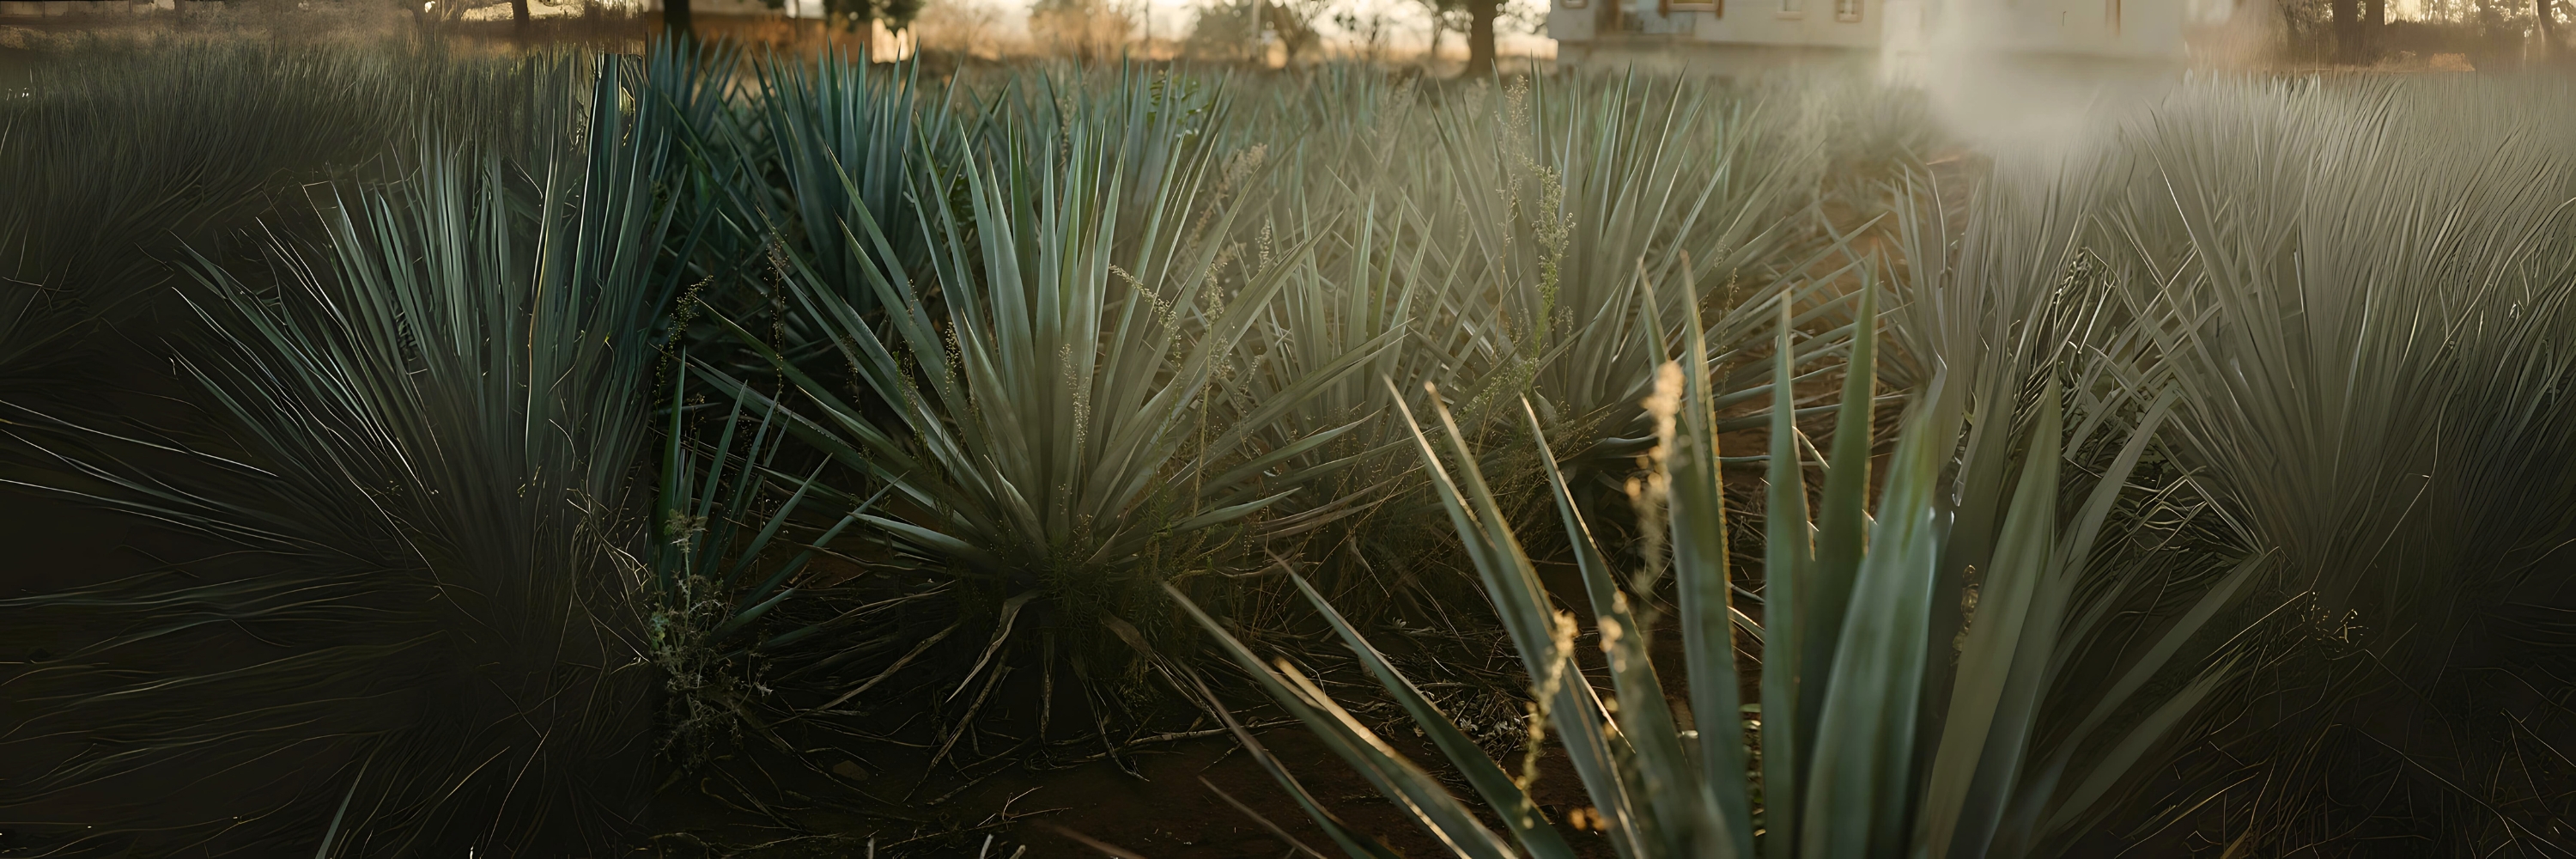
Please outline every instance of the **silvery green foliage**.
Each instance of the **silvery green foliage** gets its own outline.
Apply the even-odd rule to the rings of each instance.
[[[634,109],[646,81],[687,77],[669,53],[646,60],[566,58],[534,79],[524,139],[473,146],[422,140],[398,182],[324,188],[320,242],[272,244],[267,271],[197,258],[192,301],[211,342],[180,362],[232,433],[228,457],[164,446],[144,460],[66,451],[64,488],[238,546],[254,570],[212,559],[167,572],[6,601],[13,628],[50,630],[71,646],[62,662],[9,678],[13,696],[48,702],[11,720],[10,759],[30,763],[5,788],[12,809],[110,794],[80,807],[89,818],[150,824],[29,834],[99,845],[168,839],[268,852],[315,845],[343,856],[609,844],[635,821],[650,748],[635,559],[644,548],[649,496],[629,479],[645,454],[657,325],[675,278],[656,264],[672,215],[654,188],[674,150],[658,112]],[[183,818],[206,805],[170,800],[211,791],[249,798],[212,821]],[[111,451],[148,449],[84,431],[69,442]]]

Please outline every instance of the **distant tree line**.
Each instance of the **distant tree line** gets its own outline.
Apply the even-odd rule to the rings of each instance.
[[[2527,59],[2555,64],[2567,62],[2571,53],[2563,34],[2576,13],[2576,0],[2423,0],[2415,20],[2389,20],[2387,0],[2282,0],[2279,6],[2291,54],[2297,59],[2346,65],[2370,65],[2404,52],[2422,56],[2447,53],[2464,55],[2481,68],[2511,66]]]

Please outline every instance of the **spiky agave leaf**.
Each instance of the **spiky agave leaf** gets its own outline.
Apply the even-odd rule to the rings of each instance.
[[[2566,765],[2512,738],[2566,730],[2563,711],[2512,705],[2528,682],[2554,683],[2568,639],[2524,618],[2557,599],[2515,592],[2552,562],[2526,548],[2563,543],[2576,529],[2567,512],[2572,463],[2558,437],[2576,416],[2563,395],[2575,366],[2554,340],[2566,329],[2576,251],[2568,242],[2571,157],[2563,131],[2568,94],[2562,83],[2365,83],[2311,88],[2221,80],[2185,89],[2156,105],[2112,144],[2138,165],[2104,208],[2117,233],[2104,243],[2168,322],[2154,330],[2178,380],[2179,457],[2203,471],[2223,509],[2281,564],[2262,585],[2304,645],[2278,650],[2266,673],[2264,718],[2234,725],[2216,741],[2237,757],[2196,771],[2200,790],[2253,792],[2262,818],[2231,822],[2248,850],[2404,831],[2430,839],[2422,850],[2476,856],[2526,842],[2551,799],[2525,775]],[[2445,724],[2515,724],[2509,732],[2391,730],[2430,719]],[[2324,772],[2385,774],[2366,795]],[[2437,817],[2461,823],[2434,831],[2398,821]],[[2507,638],[2514,656],[2470,657]]]
[[[2108,570],[2092,548],[2170,399],[2126,425],[2126,442],[2071,524],[2058,521],[2058,401],[2044,385],[2027,451],[2019,489],[2004,497],[1943,501],[1966,404],[1945,374],[1913,406],[1863,552],[1837,546],[1853,577],[1840,605],[1819,605],[1822,558],[1806,554],[1805,521],[1773,522],[1772,587],[1764,608],[1795,629],[1819,616],[1843,616],[1831,652],[1809,652],[1807,635],[1763,636],[1766,701],[1793,733],[1766,741],[1765,769],[1785,776],[1765,789],[1797,792],[1765,807],[1763,843],[1780,856],[1853,857],[1944,849],[1965,830],[1986,845],[2001,825],[2009,835],[2002,856],[2062,849],[2053,836],[2083,821],[2225,676],[2224,661],[2177,667],[2171,660],[2237,593],[2253,563],[2209,590],[2196,608],[2158,627],[2162,643],[2134,661],[2111,658],[2124,677],[2107,694],[2087,695],[2089,679],[2065,675],[2093,641],[2108,595],[2155,584],[2117,556]],[[1424,458],[1542,699],[1623,856],[1750,856],[1757,847],[1737,718],[1728,695],[1703,695],[1704,686],[1737,687],[1724,543],[1707,383],[1691,384],[1679,366],[1699,366],[1695,341],[1666,372],[1649,407],[1671,449],[1662,459],[1673,508],[1671,527],[1696,730],[1684,733],[1670,716],[1645,655],[1648,634],[1587,534],[1560,474],[1548,468],[1596,611],[1619,697],[1615,711],[1584,690],[1566,635],[1499,505],[1472,460],[1455,460],[1457,479],[1424,438]],[[1919,757],[1914,747],[1926,729],[1915,709],[1924,686],[1950,678],[1933,668],[1928,628],[1956,503],[2009,503],[1999,526],[2005,607],[1974,633],[1953,694],[1953,721],[1928,734],[1935,750]],[[2102,720],[2089,717],[2071,733],[2034,738],[2035,702],[2071,694],[2097,714],[2147,705],[2154,711],[2103,750],[2089,739]],[[1863,432],[1841,437],[1822,506],[1858,518],[1868,483],[1855,473],[1871,442]],[[1346,754],[1372,780],[1412,796],[1429,790],[1400,757]],[[1400,703],[1436,728],[1438,714],[1350,633],[1345,636]],[[1470,776],[1505,821],[1528,821],[1527,797]],[[1317,728],[1365,739],[1355,724],[1332,725],[1315,692],[1295,712]],[[2200,678],[2163,698],[2140,698],[2141,687],[2179,667]],[[1774,487],[1804,487],[1795,450],[1769,465]],[[1475,844],[1475,836],[1426,813],[1420,821],[1451,845]],[[1524,848],[1545,856],[1557,840],[1530,825],[1514,828]],[[1932,761],[1931,781],[1964,794],[1926,806],[1921,759]],[[1258,678],[1269,673],[1249,651],[1229,642],[1228,651]],[[1477,752],[1447,751],[1472,774],[1492,765]],[[1453,448],[1466,442],[1443,410],[1444,435]],[[2015,780],[2033,755],[2047,758],[2031,780]],[[1795,432],[1788,410],[1776,410],[1775,430]],[[1683,754],[1696,736],[1697,761]],[[1811,709],[1805,692],[1824,690]]]
[[[863,209],[878,223],[912,225],[920,220],[914,201],[925,157],[954,157],[956,121],[948,112],[955,99],[933,90],[927,98],[917,63],[879,64],[826,52],[807,66],[778,54],[754,56],[709,47],[707,63],[717,67],[746,66],[756,74],[753,86],[684,100],[696,111],[683,122],[692,193],[701,198],[713,228],[690,258],[704,273],[702,301],[730,313],[749,313],[777,297],[776,283],[787,275],[783,252],[790,247],[832,283],[859,285],[852,207]],[[924,261],[924,232],[906,227],[890,232],[902,267],[915,268]],[[862,290],[849,299],[872,309],[874,296]],[[772,321],[790,327],[799,322],[792,317]]]
[[[1942,371],[1962,391],[1969,427],[1956,462],[1951,531],[1939,565],[1943,590],[1963,598],[1931,641],[1952,640],[1956,666],[1932,665],[1937,683],[1928,704],[1944,711],[1916,835],[1934,855],[2025,855],[2066,849],[2069,834],[2100,821],[2111,791],[2136,784],[2160,754],[2172,754],[2180,720],[2230,678],[2231,657],[2213,639],[2237,622],[2254,575],[2275,559],[2209,505],[2209,488],[2169,466],[2179,391],[2158,331],[2173,317],[2132,297],[2136,283],[2103,261],[2096,227],[2104,191],[2072,178],[2122,174],[2122,158],[2096,151],[2001,166],[1978,192],[1964,227],[1916,220],[1909,202],[1900,229],[1911,259],[1904,306],[1894,317],[1909,376]],[[2062,491],[2087,495],[2072,519],[2044,517]],[[2159,641],[2144,651],[2105,651],[2100,641]],[[2050,476],[2061,459],[2076,478]]]
[[[0,381],[20,400],[32,395],[58,402],[80,378],[115,358],[85,348],[86,338],[103,326],[128,326],[126,336],[149,340],[162,326],[131,327],[180,281],[187,247],[210,253],[262,216],[293,205],[297,186],[363,167],[427,129],[461,139],[497,138],[524,121],[523,88],[550,78],[552,57],[513,63],[450,56],[430,46],[371,52],[331,47],[191,43],[147,52],[95,50],[41,64],[31,73],[25,93],[0,103],[0,158],[29,167],[0,173],[0,267]]]
[[[1121,647],[1120,628],[1168,626],[1151,597],[1156,582],[1225,567],[1250,548],[1237,536],[1300,484],[1292,459],[1348,429],[1326,428],[1297,443],[1266,450],[1250,442],[1306,397],[1358,366],[1346,361],[1252,404],[1226,395],[1244,373],[1236,346],[1265,315],[1292,265],[1230,278],[1220,267],[1229,210],[1207,197],[1217,155],[1201,135],[1222,116],[1222,102],[1179,83],[1155,84],[1140,73],[1120,93],[1068,106],[1064,122],[977,144],[1001,147],[962,169],[963,200],[934,207],[922,228],[932,251],[927,283],[902,267],[889,228],[860,207],[846,211],[855,283],[837,283],[800,259],[787,289],[793,311],[864,391],[858,400],[832,381],[843,371],[794,360],[731,320],[739,338],[788,382],[789,431],[871,485],[892,488],[885,509],[861,517],[896,553],[894,564],[954,583],[966,593],[961,620],[985,625],[982,653],[962,676],[935,681],[955,698],[998,679],[1021,629]],[[725,391],[747,391],[767,408],[766,394],[716,367],[699,371]],[[911,661],[909,656],[865,680],[844,685],[831,704],[859,695]],[[862,293],[887,310],[880,320],[850,298]],[[952,184],[934,170],[930,187]]]
[[[1284,499],[1281,511],[1339,516],[1278,549],[1332,594],[1378,580],[1383,569],[1449,565],[1456,557],[1437,498],[1428,490],[1383,378],[1432,380],[1454,395],[1472,445],[1518,524],[1547,517],[1543,488],[1512,398],[1530,396],[1574,474],[1587,502],[1653,441],[1623,410],[1595,408],[1603,400],[1633,400],[1681,335],[1690,305],[1705,306],[1709,364],[1729,369],[1715,407],[1762,406],[1769,358],[1759,343],[1772,304],[1797,304],[1800,324],[1827,330],[1796,345],[1809,364],[1849,343],[1849,303],[1825,291],[1846,246],[1811,234],[1792,213],[1812,165],[1778,138],[1783,121],[1725,91],[1710,95],[1687,79],[1579,77],[1514,93],[1502,103],[1442,97],[1385,81],[1324,70],[1311,75],[1294,101],[1250,112],[1248,139],[1265,141],[1240,158],[1262,163],[1237,230],[1248,251],[1316,239],[1284,287],[1275,312],[1244,346],[1255,377],[1241,394],[1255,402],[1339,361],[1366,361],[1367,368],[1304,402],[1262,440],[1274,449],[1355,420],[1361,423],[1300,461],[1348,463],[1321,476],[1330,488]],[[1346,605],[1364,625],[1388,607],[1383,601]],[[1553,289],[1558,312],[1531,310]],[[1730,417],[1722,429],[1742,429],[1755,415]],[[1697,282],[1672,276],[1685,269],[1710,274]],[[1671,288],[1647,288],[1651,271]]]
[[[763,623],[799,593],[798,578],[891,489],[882,489],[833,516],[838,494],[816,483],[817,473],[785,474],[776,465],[788,435],[774,405],[758,415],[745,415],[746,396],[738,392],[713,436],[689,425],[685,394],[699,387],[674,374],[652,539],[645,556],[652,573],[643,595],[651,607],[644,639],[665,680],[663,747],[684,765],[701,764],[726,743],[739,739],[745,723],[759,728],[766,690],[760,676],[779,666],[778,652],[848,620]]]
[[[1456,321],[1439,329],[1442,336],[1474,335],[1474,347],[1445,350],[1475,360],[1484,375],[1453,380],[1478,421],[1487,410],[1508,417],[1516,410],[1493,408],[1528,393],[1549,423],[1613,420],[1605,435],[1629,427],[1628,419],[1606,415],[1640,400],[1649,388],[1647,369],[1667,357],[1651,344],[1676,341],[1686,305],[1705,302],[1718,313],[1761,302],[1782,287],[1773,268],[1803,268],[1813,247],[1797,216],[1817,166],[1809,152],[1770,132],[1757,106],[1716,95],[1688,79],[1581,78],[1559,85],[1533,80],[1487,102],[1459,101],[1434,114],[1439,159],[1426,162],[1406,184],[1414,208],[1436,218],[1421,231],[1439,242],[1435,263],[1459,268],[1460,293],[1441,296]],[[1686,275],[1709,290],[1740,290],[1729,302],[1725,297],[1648,287],[1682,282]]]
[[[11,759],[38,762],[12,776],[0,801],[11,817],[112,819],[147,825],[63,833],[75,841],[202,842],[206,849],[303,850],[327,830],[333,855],[576,848],[609,843],[637,819],[641,769],[649,762],[648,673],[639,669],[640,614],[631,599],[646,509],[629,483],[646,432],[655,302],[670,287],[653,262],[669,222],[651,187],[668,149],[649,115],[625,112],[617,58],[572,90],[587,97],[554,110],[585,123],[580,143],[533,164],[438,148],[423,153],[417,173],[390,189],[344,189],[324,212],[328,249],[274,248],[275,281],[203,264],[198,302],[220,349],[186,363],[245,449],[238,463],[199,454],[145,473],[103,458],[72,462],[100,485],[95,500],[243,544],[256,564],[190,563],[206,577],[153,576],[7,601],[13,630],[107,622],[122,627],[6,680],[14,698],[41,703],[10,722]],[[212,790],[263,801],[202,821],[172,796]]]

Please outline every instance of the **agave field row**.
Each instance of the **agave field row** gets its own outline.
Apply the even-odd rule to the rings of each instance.
[[[2576,92],[2553,80],[2190,80],[2088,115],[2079,134],[1966,149],[1943,134],[1920,93],[1820,75],[1753,82],[1634,74],[1427,82],[1357,65],[1257,74],[1177,65],[956,71],[664,45],[643,56],[204,46],[54,61],[0,111],[0,395],[11,498],[97,511],[173,535],[152,564],[27,574],[0,597],[1,850],[578,856],[647,842],[666,788],[774,751],[829,776],[828,742],[900,744],[924,787],[1093,759],[1132,769],[1141,742],[1226,733],[1277,779],[1276,849],[1397,855],[1298,776],[1345,765],[1455,856],[1822,857],[2357,852],[2559,855],[2576,776],[2567,544],[2576,536],[2576,348]],[[1342,761],[1283,758],[1257,728],[1295,723]],[[1477,702],[1458,657],[1489,645],[1512,654]],[[1543,760],[1581,785],[1580,808],[1536,800]],[[864,821],[809,837],[855,849],[887,831]]]

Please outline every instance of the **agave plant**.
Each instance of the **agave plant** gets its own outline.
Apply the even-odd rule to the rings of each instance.
[[[964,200],[932,207],[923,229],[933,251],[927,283],[901,267],[888,228],[859,206],[839,214],[865,253],[848,264],[861,283],[836,283],[799,258],[786,289],[793,312],[858,384],[864,400],[732,320],[718,317],[784,381],[792,401],[781,403],[743,379],[706,365],[699,372],[721,388],[795,416],[786,428],[858,477],[891,490],[884,511],[860,517],[895,553],[891,565],[952,583],[964,610],[955,622],[911,636],[922,645],[824,704],[829,708],[879,686],[936,642],[972,623],[987,640],[965,675],[936,681],[971,710],[1008,671],[1032,629],[1051,678],[1060,647],[1088,677],[1091,647],[1165,625],[1149,614],[1153,582],[1220,569],[1246,548],[1244,529],[1283,527],[1257,516],[1299,484],[1280,464],[1337,436],[1343,426],[1270,451],[1248,443],[1256,432],[1361,361],[1358,355],[1244,411],[1225,392],[1239,383],[1236,346],[1264,314],[1292,266],[1276,265],[1228,283],[1220,242],[1232,212],[1205,199],[1220,156],[1199,134],[1223,103],[1138,76],[1127,93],[1084,107],[1048,129],[1003,141],[954,180],[933,173],[932,187],[963,187]],[[883,321],[862,312],[861,293],[886,309]]]
[[[1435,115],[1438,160],[1428,160],[1407,183],[1411,207],[1435,217],[1417,228],[1467,288],[1447,295],[1445,336],[1474,338],[1447,351],[1476,360],[1480,375],[1452,380],[1472,414],[1528,396],[1550,426],[1569,431],[1641,399],[1656,356],[1649,345],[1673,340],[1677,332],[1649,329],[1648,320],[1681,321],[1685,303],[1720,311],[1764,302],[1780,286],[1779,269],[1811,273],[1810,228],[1800,220],[1818,165],[1750,104],[1721,99],[1687,81],[1629,78],[1515,85],[1496,99],[1465,100]],[[1705,295],[1647,288],[1687,280],[1739,295]]]
[[[827,55],[810,71],[773,61],[764,66],[758,100],[765,140],[775,151],[777,170],[785,179],[785,200],[795,208],[795,217],[776,220],[801,225],[801,239],[819,273],[834,283],[859,284],[850,267],[863,256],[844,213],[857,206],[879,224],[910,224],[921,216],[912,206],[913,161],[922,136],[944,132],[949,124],[943,111],[923,118],[918,64],[905,63],[890,72],[874,73],[864,55],[855,63]],[[921,234],[899,230],[889,238],[905,251],[897,258],[906,265],[921,259]],[[873,297],[863,293],[853,298],[864,305]],[[934,110],[948,102],[933,101]]]
[[[1795,281],[1804,312],[1848,314],[1814,289],[1847,254],[1809,221],[1815,162],[1787,131],[1794,123],[1723,90],[1685,79],[1630,77],[1525,82],[1497,94],[1481,88],[1440,97],[1328,67],[1310,78],[1303,99],[1258,116],[1251,138],[1297,141],[1264,149],[1280,165],[1266,194],[1270,217],[1240,224],[1290,234],[1330,233],[1317,252],[1330,279],[1339,281],[1353,251],[1384,255],[1367,265],[1373,279],[1407,291],[1408,316],[1418,320],[1403,358],[1467,399],[1470,424],[1490,410],[1504,433],[1516,432],[1509,399],[1527,394],[1561,432],[1627,431],[1625,415],[1606,425],[1605,408],[1633,403],[1659,360],[1650,343],[1675,339],[1685,303],[1721,314],[1710,335],[1728,346],[1710,357],[1720,363],[1747,336],[1758,354],[1765,315],[1723,316],[1736,308],[1761,305]],[[1706,290],[1648,289],[1646,283],[1680,283],[1686,270]],[[1329,342],[1318,333],[1292,330],[1283,342]],[[1757,370],[1731,380],[1759,386],[1768,374]],[[1379,394],[1374,381],[1353,385]]]
[[[1364,355],[1368,365],[1263,431],[1272,448],[1357,419],[1356,427],[1302,460],[1343,463],[1328,491],[1285,498],[1282,511],[1346,502],[1366,509],[1279,547],[1284,557],[1310,562],[1327,592],[1384,582],[1390,571],[1445,567],[1456,554],[1382,377],[1426,379],[1461,394],[1465,428],[1515,516],[1546,516],[1542,489],[1515,415],[1498,406],[1523,395],[1536,402],[1580,486],[1615,485],[1632,457],[1651,443],[1625,414],[1601,405],[1635,399],[1658,360],[1652,343],[1677,337],[1682,306],[1699,304],[1713,311],[1711,364],[1726,370],[1720,407],[1760,406],[1769,376],[1764,305],[1785,292],[1801,307],[1801,325],[1828,330],[1849,313],[1849,300],[1823,291],[1824,270],[1848,264],[1847,244],[1817,235],[1800,209],[1813,166],[1783,141],[1780,116],[1676,80],[1579,78],[1504,92],[1427,93],[1342,67],[1311,72],[1295,94],[1247,121],[1253,139],[1294,141],[1257,150],[1271,167],[1238,229],[1252,249],[1312,240],[1313,253],[1299,258],[1273,314],[1247,345],[1254,402],[1348,356]],[[1846,327],[1799,343],[1802,365],[1848,347]],[[1648,289],[1649,276],[1678,285],[1683,270],[1702,272],[1712,289]],[[1737,415],[1728,428],[1759,424],[1760,415]]]
[[[2571,538],[2567,388],[2576,371],[2562,342],[2576,270],[2563,116],[2569,95],[2561,84],[2371,83],[2323,88],[2225,80],[2185,89],[2142,112],[2108,146],[2135,167],[2099,177],[2105,258],[2126,270],[2162,323],[2148,329],[2176,375],[2179,453],[2256,542],[2279,550],[2285,624],[2307,643],[2272,660],[2247,719],[2212,744],[2228,751],[2194,770],[2200,789],[2266,810],[2258,818],[2228,821],[2222,836],[2256,852],[2339,839],[2412,838],[2421,855],[2566,850],[2567,836],[2550,832],[2563,796],[2546,784],[2571,761],[2536,740],[2571,729],[2563,709],[2525,703],[2526,688],[2562,685],[2559,656],[2576,646],[2549,617],[2565,605],[2539,587],[2562,568],[2545,549]]]
[[[356,169],[428,129],[478,140],[519,125],[525,87],[551,81],[544,58],[518,64],[458,58],[421,48],[380,52],[215,43],[136,53],[102,50],[37,67],[23,96],[0,103],[0,155],[13,164],[45,166],[0,172],[0,197],[13,201],[0,214],[0,383],[19,389],[66,386],[102,362],[81,347],[91,331],[132,323],[169,291],[190,248],[210,254],[234,232],[290,202],[297,186]]]
[[[2163,741],[2227,675],[2225,659],[2176,659],[2232,601],[2260,560],[2243,562],[2151,632],[2145,651],[2106,657],[2093,650],[2101,612],[2128,588],[2168,585],[2097,552],[2137,464],[2170,404],[2161,401],[2124,419],[2089,419],[2067,440],[2058,378],[2045,372],[2035,397],[1978,405],[1980,430],[2017,435],[2022,453],[2010,463],[1954,461],[1967,402],[1942,375],[1912,405],[1875,516],[1867,514],[1871,350],[1853,356],[1817,519],[1810,520],[1793,410],[1772,408],[1758,706],[1742,707],[1731,614],[1732,580],[1708,381],[1695,320],[1680,360],[1664,366],[1648,409],[1660,432],[1655,488],[1669,503],[1670,553],[1690,710],[1677,719],[1648,650],[1660,622],[1647,607],[1654,576],[1620,582],[1553,460],[1543,460],[1608,660],[1611,697],[1596,695],[1576,649],[1573,616],[1557,611],[1473,459],[1443,457],[1425,433],[1417,441],[1438,491],[1532,677],[1533,718],[1562,742],[1614,848],[1622,856],[2024,855],[2063,852],[2107,797],[2138,776],[2133,764]],[[1275,670],[1193,606],[1190,611],[1275,700],[1459,856],[1575,855],[1527,794],[1536,747],[1517,778],[1476,747],[1311,587],[1303,588],[1315,606],[1506,826],[1497,834],[1423,770],[1386,745],[1283,660]],[[1946,714],[1924,714],[1917,707],[1942,662],[1929,630],[1946,548],[1960,538],[1953,512],[1963,503],[2001,505],[1982,601],[1962,642]],[[2067,450],[2103,448],[2090,436],[2107,430],[2114,444],[2072,517],[2060,508]],[[1270,760],[1287,789],[1352,856],[1392,856],[1382,845],[1340,823]],[[2019,471],[2002,498],[1959,498],[1960,475],[1996,469]],[[1794,355],[1786,306],[1780,307],[1775,349]],[[1443,407],[1440,434],[1454,452],[1467,442]],[[1774,390],[1789,391],[1794,361],[1774,363]],[[2042,720],[2051,711],[2077,714],[2070,725]],[[1534,436],[1544,438],[1535,409],[1523,409]],[[2119,678],[2105,687],[2085,672],[2101,669]],[[1863,292],[1864,331],[1876,319]]]
[[[807,68],[774,55],[753,59],[711,48],[706,62],[712,67],[748,66],[757,71],[757,84],[732,96],[690,99],[698,109],[682,123],[688,137],[694,192],[707,198],[709,216],[725,225],[710,234],[703,301],[738,314],[777,297],[771,285],[783,275],[779,253],[789,246],[833,283],[859,284],[851,265],[862,256],[846,212],[863,208],[880,224],[914,223],[919,217],[911,202],[923,158],[945,148],[954,125],[945,110],[950,101],[923,98],[917,65],[902,62],[877,71],[869,61],[826,54]],[[900,266],[915,267],[924,259],[921,233],[897,229],[889,237],[900,249]],[[861,291],[851,298],[866,307],[874,297]]]
[[[798,582],[834,541],[885,496],[885,489],[859,502],[805,542],[794,541],[808,503],[834,495],[809,475],[800,480],[776,470],[787,435],[774,406],[756,417],[744,414],[748,396],[737,394],[710,441],[690,431],[684,394],[694,387],[674,377],[654,525],[656,537],[642,563],[652,571],[644,593],[652,608],[644,635],[651,656],[663,672],[665,691],[664,751],[685,766],[703,763],[725,744],[740,739],[743,727],[762,728],[763,673],[783,666],[781,652],[830,628],[849,625],[857,614],[801,623],[762,623],[799,593]]]
[[[654,194],[671,148],[650,112],[629,112],[634,82],[614,57],[593,72],[567,67],[569,104],[531,107],[566,120],[535,163],[432,145],[400,184],[340,190],[322,211],[325,246],[273,245],[266,273],[199,261],[193,297],[218,348],[182,361],[231,435],[204,450],[130,445],[83,431],[98,455],[65,454],[61,489],[237,545],[234,557],[185,561],[168,572],[6,600],[9,636],[49,642],[63,654],[0,678],[29,709],[11,713],[5,741],[16,766],[0,792],[11,819],[116,821],[120,826],[26,826],[33,838],[151,850],[200,849],[386,855],[570,849],[612,843],[636,822],[651,748],[650,689],[632,559],[643,554],[650,494],[629,483],[645,452],[657,323],[676,282],[656,253],[672,232],[671,209]],[[184,799],[213,793],[243,802],[212,810]],[[149,452],[150,469],[127,465],[116,450]]]

